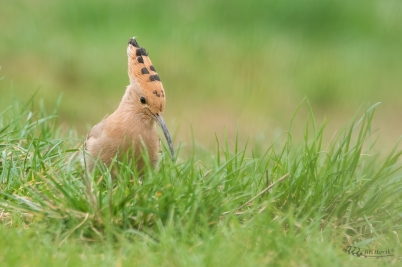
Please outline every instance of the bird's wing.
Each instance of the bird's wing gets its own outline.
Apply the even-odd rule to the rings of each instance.
[[[87,135],[85,143],[85,150],[87,150],[87,143],[100,138],[104,130],[104,120],[103,120],[97,124],[91,129]]]

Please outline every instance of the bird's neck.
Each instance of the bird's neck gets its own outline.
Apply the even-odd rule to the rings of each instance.
[[[112,115],[116,121],[116,123],[121,125],[123,127],[129,129],[138,130],[143,129],[141,130],[149,131],[156,130],[156,125],[155,120],[148,115],[144,110],[135,106],[132,102],[128,102],[122,101],[119,106],[117,110]]]

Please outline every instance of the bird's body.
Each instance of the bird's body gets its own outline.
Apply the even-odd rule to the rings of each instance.
[[[89,170],[92,170],[97,159],[109,166],[116,154],[118,160],[122,160],[133,155],[136,165],[138,171],[142,171],[144,164],[142,157],[144,147],[147,151],[152,168],[157,165],[160,149],[160,142],[156,127],[157,122],[163,130],[173,156],[173,149],[168,131],[162,117],[165,105],[166,98],[162,83],[144,48],[139,47],[135,39],[131,38],[127,48],[128,60],[128,72],[130,80],[130,84],[127,88],[120,104],[116,111],[93,127],[88,134],[85,146],[85,151],[91,157],[86,157],[86,164]]]
[[[154,168],[158,160],[158,156],[160,149],[160,141],[157,133],[155,120],[136,114],[129,110],[125,104],[121,104],[117,110],[112,114],[93,127],[88,134],[86,144],[86,152],[93,157],[99,156],[100,160],[107,165],[110,165],[112,158],[118,153],[118,160],[122,161],[132,148],[138,161],[137,165],[139,170],[143,168],[143,163],[140,157],[141,155],[142,143],[146,146],[150,159],[151,164]],[[89,169],[92,170],[94,161],[90,159],[87,164]]]

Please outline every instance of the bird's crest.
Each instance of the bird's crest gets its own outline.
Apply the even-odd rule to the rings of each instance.
[[[165,93],[160,78],[147,53],[145,48],[139,46],[135,38],[134,37],[129,40],[127,49],[128,59],[128,74],[130,79],[130,83],[138,83],[143,91],[144,91],[148,94],[152,94],[159,98],[165,98]]]

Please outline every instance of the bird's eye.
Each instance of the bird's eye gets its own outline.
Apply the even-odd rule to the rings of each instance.
[[[146,104],[146,100],[145,97],[140,97],[140,101],[142,104]]]

